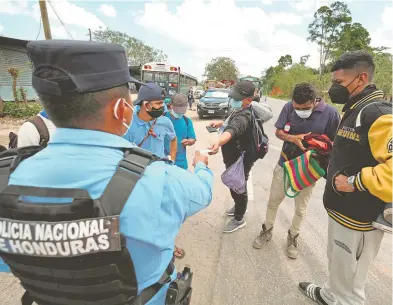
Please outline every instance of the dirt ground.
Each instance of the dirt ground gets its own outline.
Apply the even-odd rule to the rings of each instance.
[[[4,145],[4,146],[8,147],[9,140],[8,136],[10,132],[15,132],[16,134],[18,130],[25,120],[24,119],[4,118],[0,118],[0,145]]]

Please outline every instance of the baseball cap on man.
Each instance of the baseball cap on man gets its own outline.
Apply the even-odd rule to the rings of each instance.
[[[232,98],[237,101],[241,101],[246,98],[255,96],[254,95],[255,89],[255,85],[250,81],[241,81],[237,83],[236,83],[234,87],[232,92],[228,95]]]
[[[39,93],[60,96],[72,92],[86,93],[105,90],[133,82],[143,84],[130,76],[127,59],[124,48],[117,44],[88,41],[64,40],[45,40],[43,41],[32,41],[27,44],[27,50],[34,67],[32,79],[32,84],[35,90]],[[37,76],[38,72],[45,68],[49,68],[61,71],[65,76],[57,79],[49,78],[42,78]]]
[[[138,93],[138,98],[134,101],[134,105],[138,105],[143,101],[159,101],[163,100],[162,93],[162,89],[159,85],[150,82],[141,87]]]
[[[171,103],[173,111],[179,114],[185,114],[187,110],[187,97],[183,94],[175,94],[171,96]]]

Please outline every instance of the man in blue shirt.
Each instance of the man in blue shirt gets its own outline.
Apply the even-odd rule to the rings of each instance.
[[[148,151],[149,151],[161,158],[163,158],[167,156],[164,151],[164,143],[165,137],[168,137],[170,141],[170,148],[169,153],[173,161],[176,157],[177,141],[173,125],[167,117],[163,116],[164,110],[164,103],[162,95],[162,88],[154,83],[147,83],[146,86],[142,86],[139,91],[137,100],[134,103],[135,106],[140,106],[138,111],[134,113],[132,124],[127,132],[124,136],[125,139]]]
[[[33,86],[50,118],[57,128],[47,147],[21,162],[11,174],[8,184],[20,187],[26,186],[37,191],[43,190],[40,196],[33,196],[28,193],[21,197],[25,205],[31,205],[32,211],[39,202],[38,209],[40,213],[59,205],[64,209],[71,203],[69,198],[49,197],[45,191],[58,188],[58,193],[74,190],[85,191],[91,199],[100,201],[105,190],[118,168],[119,163],[124,157],[124,151],[137,146],[121,137],[129,130],[133,117],[133,106],[127,82],[137,81],[130,77],[124,49],[120,45],[80,41],[48,40],[29,42],[27,48],[34,67]],[[213,175],[207,164],[207,157],[197,153],[194,160],[195,169],[193,174],[164,161],[156,161],[147,166],[121,209],[119,222],[121,235],[134,265],[137,282],[137,293],[159,281],[173,257],[174,242],[181,225],[185,220],[207,206],[212,200]],[[85,289],[72,289],[68,286],[80,281],[77,270],[64,264],[64,272],[55,273],[44,268],[45,276],[39,276],[39,290],[62,290],[47,296],[51,301],[41,300],[30,293],[37,293],[33,280],[23,285],[38,304],[59,303],[58,296],[69,305],[85,303],[84,298],[102,300],[99,294],[108,293],[106,283],[98,280],[103,289],[92,289],[84,284]],[[164,305],[168,283],[148,301],[148,305]],[[24,264],[28,267],[32,260],[30,255],[18,255],[19,266]],[[115,297],[124,295],[130,300],[135,290],[119,290]],[[68,269],[75,277],[59,284],[60,278]],[[0,180],[0,198],[4,199],[4,179]],[[0,256],[4,256],[4,235],[0,247]],[[7,265],[0,265],[0,271],[8,271]],[[94,260],[86,262],[86,268],[93,264]],[[122,167],[120,172],[133,172]],[[4,178],[4,171],[0,171],[0,178]],[[40,260],[38,255],[33,260]],[[173,272],[172,279],[177,275]]]
[[[171,121],[173,123],[176,134],[177,140],[177,152],[175,161],[175,165],[187,170],[188,166],[186,151],[186,147],[194,145],[196,141],[196,137],[194,129],[192,120],[185,116],[187,109],[187,97],[183,94],[174,94],[171,98],[171,103],[167,105],[170,111],[165,114]],[[169,139],[166,138],[165,144],[166,152],[170,152],[170,144]]]

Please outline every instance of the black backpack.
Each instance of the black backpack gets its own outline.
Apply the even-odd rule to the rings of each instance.
[[[266,155],[268,151],[269,145],[269,139],[265,132],[264,131],[262,120],[258,118],[258,117],[254,112],[252,108],[251,109],[252,114],[253,136],[253,141],[250,142],[250,153],[252,157],[253,160],[256,161],[259,159],[263,159]]]
[[[43,119],[38,115],[31,118],[26,122],[28,122],[32,123],[36,128],[39,133],[40,137],[40,141],[39,145],[43,147],[46,147],[49,141],[50,135],[49,136],[49,131]],[[9,143],[8,147],[9,149],[16,148],[18,143],[18,135],[13,132],[9,132]]]

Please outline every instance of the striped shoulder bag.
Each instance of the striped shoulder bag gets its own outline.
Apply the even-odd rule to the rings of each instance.
[[[284,175],[284,188],[286,196],[293,198],[297,196],[300,192],[302,190],[310,186],[318,181],[322,177],[325,175],[325,171],[319,164],[311,155],[316,152],[314,150],[310,150],[298,157],[283,163]],[[289,183],[289,189],[292,193],[291,195],[286,188]]]

